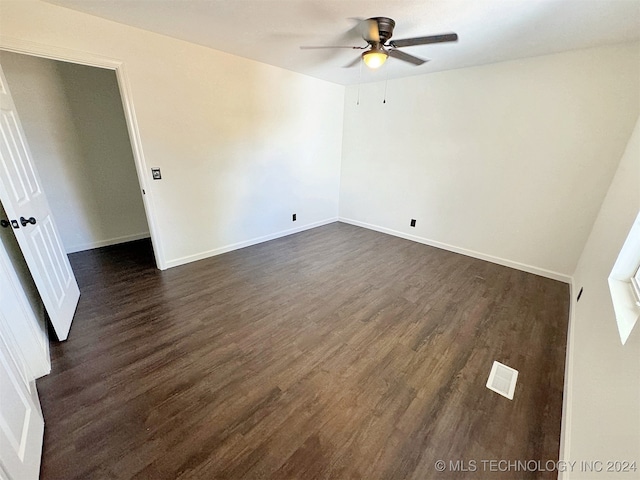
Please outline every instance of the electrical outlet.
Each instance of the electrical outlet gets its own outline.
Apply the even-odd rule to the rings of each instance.
[[[293,213],[295,214],[292,214],[292,221],[296,221],[297,219],[297,214]]]
[[[159,180],[162,178],[160,168],[152,168],[151,171],[153,180]]]
[[[415,219],[411,219],[410,225],[411,227],[415,227],[416,225],[416,221]]]

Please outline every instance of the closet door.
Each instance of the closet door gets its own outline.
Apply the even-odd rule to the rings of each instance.
[[[7,213],[18,242],[58,338],[63,341],[67,338],[79,298],[79,289],[52,217],[51,210],[41,186],[41,182],[31,156],[3,71],[0,66],[0,198]]]
[[[14,284],[14,279],[8,275],[5,269],[0,268],[0,340],[0,478],[12,480],[36,480],[39,474],[44,428],[44,422],[40,408],[34,381],[24,355],[19,348],[19,343],[10,327],[15,324],[26,324],[29,320],[21,317],[22,309],[21,299],[13,293],[19,286]]]

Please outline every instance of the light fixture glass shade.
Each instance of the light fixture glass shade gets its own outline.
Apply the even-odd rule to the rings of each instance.
[[[362,54],[363,60],[366,65],[370,68],[375,69],[379,68],[383,64],[384,64],[388,57],[388,54],[384,50],[380,50],[372,49]]]

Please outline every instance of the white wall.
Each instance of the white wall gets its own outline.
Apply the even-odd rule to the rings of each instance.
[[[569,375],[566,458],[581,461],[634,458],[638,451],[638,367],[640,332],[637,327],[623,348],[620,343],[605,281],[638,207],[638,126],[616,173],[616,169],[638,116],[638,46],[630,45],[578,51],[388,82],[388,104],[381,105],[384,84],[361,85],[360,106],[355,105],[357,87],[348,87],[344,107],[344,148],[340,195],[341,217],[472,253],[565,279],[575,271],[575,285],[586,287],[582,300],[573,306]],[[0,0],[0,29],[6,37],[124,60],[127,70],[145,157],[146,178],[165,262],[169,266],[261,238],[278,235],[291,227],[289,214],[295,211],[303,228],[337,216],[343,113],[343,88],[300,75],[39,2]],[[151,182],[148,167],[163,167],[163,181]],[[408,228],[409,218],[419,219],[416,229]]]
[[[133,28],[41,2],[1,0],[0,30],[5,38],[92,54],[124,62],[137,118],[144,157],[147,186],[157,242],[164,266],[172,266],[241,245],[330,221],[337,219],[344,95],[343,87],[178,40]],[[162,167],[162,181],[151,181],[150,167]],[[291,213],[297,213],[298,221],[292,224]]]
[[[564,458],[570,461],[616,461],[636,461],[636,466],[640,468],[640,329],[636,326],[624,345],[621,344],[607,280],[632,225],[640,209],[640,122],[639,118],[598,215],[575,271],[570,328],[570,342],[568,354],[567,393],[564,431],[565,441]],[[635,478],[638,472],[598,473],[581,472],[578,466],[573,474],[565,475],[569,479],[604,478]],[[584,288],[580,301],[576,303],[576,296],[580,288]]]
[[[639,112],[640,52],[637,44],[578,51],[388,81],[387,103],[383,105],[384,82],[360,86],[360,105],[356,105],[358,86],[347,88],[340,201],[340,218],[472,255],[568,281],[575,266]],[[418,220],[415,228],[409,227],[411,217]]]
[[[38,170],[65,248],[68,253],[150,236],[149,232],[116,78],[113,71],[0,51],[0,59]]]

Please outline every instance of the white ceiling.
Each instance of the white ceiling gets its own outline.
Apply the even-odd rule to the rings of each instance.
[[[52,3],[115,21],[177,38],[340,84],[349,84],[421,74],[597,46],[640,40],[640,0],[313,0],[46,0]],[[360,81],[360,67],[342,68],[362,52],[355,50],[300,50],[302,45],[367,45],[354,30],[356,19],[385,16],[396,20],[394,39],[450,32],[457,32],[460,40],[456,43],[408,47],[403,51],[432,61],[417,67],[392,58],[378,71],[372,72],[363,67]]]

